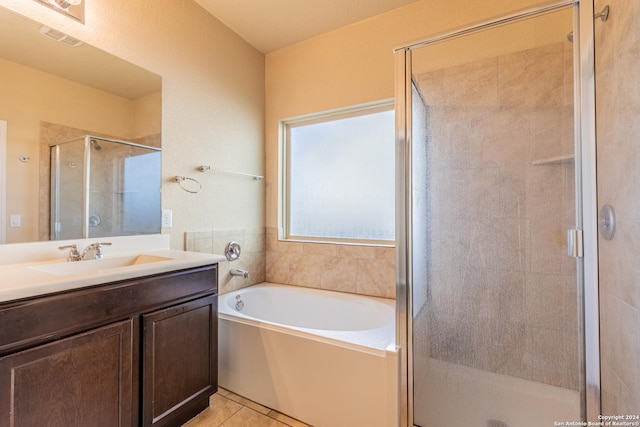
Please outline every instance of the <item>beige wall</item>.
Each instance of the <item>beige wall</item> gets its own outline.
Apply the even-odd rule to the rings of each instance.
[[[432,0],[423,0],[410,5],[299,43],[266,55],[266,208],[267,280],[388,297],[395,296],[394,261],[388,250],[373,251],[335,245],[317,245],[277,241],[278,213],[278,120],[301,115],[394,97],[394,49],[417,39],[540,2],[533,0],[497,0],[492,2]],[[340,269],[339,273],[328,273],[328,269]],[[534,45],[543,41],[530,40]],[[376,279],[374,283],[369,282],[371,277]],[[319,246],[324,246],[318,255]]]
[[[162,96],[161,92],[156,92],[139,98],[134,101],[133,124],[133,131],[131,137],[133,139],[138,139],[161,133],[162,129]]]
[[[266,223],[268,227],[277,227],[277,163],[278,121],[285,118],[394,97],[394,72],[393,49],[429,35],[448,30],[540,2],[535,0],[496,0],[491,2],[432,0],[423,0],[410,5],[296,44],[266,55],[266,140],[267,206]]]
[[[263,226],[263,183],[250,180],[241,180],[196,172],[195,168],[204,163],[244,172],[261,173],[263,168],[264,78],[264,56],[191,0],[177,0],[161,2],[109,0],[86,2],[86,21],[84,25],[67,18],[33,1],[15,0],[0,0],[0,5],[21,13],[158,74],[163,78],[162,103],[163,209],[173,209],[173,228],[163,231],[171,234],[171,246],[180,249],[184,247],[184,232],[191,230],[211,230],[221,228],[253,229]],[[181,191],[171,178],[176,175],[192,176],[202,182],[204,190],[196,195]]]
[[[610,19],[605,23],[596,20],[596,70],[598,189],[598,205],[611,204],[616,211],[617,225],[613,240],[599,239],[601,364],[602,414],[640,414],[640,264],[637,259],[640,248],[640,131],[640,91],[638,81],[640,65],[640,2],[624,0],[596,1],[596,10],[600,10],[606,4],[610,4]]]

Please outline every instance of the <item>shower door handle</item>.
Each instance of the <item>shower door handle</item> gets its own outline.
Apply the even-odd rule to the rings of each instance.
[[[578,229],[570,229],[567,234],[568,250],[568,255],[575,258],[583,257],[583,231]]]

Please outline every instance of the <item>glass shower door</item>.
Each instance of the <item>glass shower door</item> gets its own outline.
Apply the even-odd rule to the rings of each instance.
[[[129,143],[125,143],[92,137],[91,148],[88,214],[88,237],[100,237],[147,234],[158,233],[161,227],[161,151],[153,148]]]
[[[410,51],[411,99],[411,290],[410,365],[413,424],[423,427],[457,426],[520,427],[553,426],[555,422],[581,421],[581,383],[577,259],[567,256],[567,230],[576,227],[574,136],[573,46],[568,36],[573,31],[574,9],[567,7],[452,39],[418,47]]]

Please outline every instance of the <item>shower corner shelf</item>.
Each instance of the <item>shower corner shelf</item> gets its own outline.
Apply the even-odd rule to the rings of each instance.
[[[574,161],[574,154],[565,155],[545,158],[533,161],[531,164],[535,166],[558,164],[566,163]]]

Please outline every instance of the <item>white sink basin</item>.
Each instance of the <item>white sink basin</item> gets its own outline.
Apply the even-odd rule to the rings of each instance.
[[[109,270],[111,269],[172,260],[173,258],[150,255],[136,255],[132,256],[127,256],[75,262],[60,262],[30,266],[29,268],[51,274],[63,276],[68,275],[76,275],[97,273]]]

